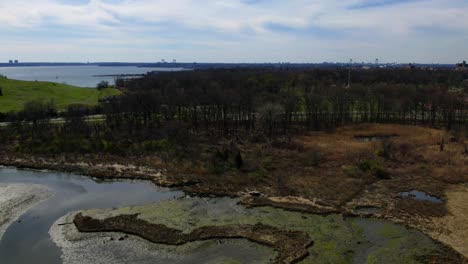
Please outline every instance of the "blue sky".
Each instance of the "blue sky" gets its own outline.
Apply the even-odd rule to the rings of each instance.
[[[22,61],[138,61],[149,62],[174,59],[186,62],[302,62],[347,61],[351,58],[355,61],[374,61],[377,57],[382,62],[405,62],[454,63],[468,58],[468,0],[262,0],[22,0],[8,1],[0,0],[0,61],[15,59]]]

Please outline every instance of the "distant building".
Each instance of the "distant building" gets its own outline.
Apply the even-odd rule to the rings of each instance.
[[[20,62],[18,60],[14,60],[14,63],[17,64]]]
[[[13,60],[9,60],[9,64],[13,64]]]
[[[456,64],[456,70],[461,71],[468,71],[468,66],[466,62],[467,61],[464,61],[461,63]]]

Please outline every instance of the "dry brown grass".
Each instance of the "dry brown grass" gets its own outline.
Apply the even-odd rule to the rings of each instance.
[[[211,175],[205,170],[199,168],[195,175],[202,183],[204,190],[214,189],[228,193],[236,193],[255,189],[271,196],[299,196],[311,199],[318,198],[339,206],[347,203],[371,189],[378,182],[388,194],[387,198],[401,191],[416,189],[443,196],[447,184],[458,183],[467,181],[467,155],[462,154],[463,144],[450,142],[448,134],[441,130],[412,126],[372,124],[363,124],[336,129],[336,133],[314,132],[295,138],[291,143],[286,139],[277,139],[272,144],[260,143],[255,144],[244,142],[239,145],[245,162],[244,168],[240,171],[233,170],[221,175]],[[388,172],[392,180],[383,180],[369,172],[352,172],[358,162],[374,160]],[[385,158],[379,155],[382,149],[382,141],[360,142],[355,139],[355,135],[399,135],[390,139],[391,147],[391,158]],[[444,152],[440,152],[440,142],[445,141]],[[320,157],[319,161],[315,161],[317,152]]]
[[[434,230],[431,234],[434,238],[446,244],[451,246],[466,257],[468,258],[468,207],[467,203],[468,199],[468,187],[464,184],[459,186],[453,186],[448,189],[446,195],[448,199],[447,206],[449,214],[443,217],[433,218]]]

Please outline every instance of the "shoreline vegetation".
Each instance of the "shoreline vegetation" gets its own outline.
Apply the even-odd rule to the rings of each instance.
[[[152,74],[140,79],[123,80],[118,84],[126,93],[99,103],[103,121],[90,123],[84,121],[89,108],[67,108],[64,124],[52,124],[46,115],[13,117],[12,124],[0,130],[0,165],[74,172],[101,179],[127,178],[149,180],[160,186],[177,187],[186,193],[200,196],[239,197],[242,205],[250,207],[272,207],[314,214],[356,216],[382,218],[419,230],[456,251],[450,251],[446,263],[463,263],[468,256],[465,220],[468,216],[460,198],[468,195],[468,117],[467,88],[463,73],[449,71],[391,70],[381,69],[353,72],[352,83],[346,83],[348,71],[340,69],[330,70],[275,70],[231,69]],[[105,221],[80,218],[75,223],[92,223],[93,228],[87,231],[109,231]],[[133,230],[134,226],[123,215],[109,220],[111,224],[120,223],[119,231]],[[437,203],[414,196],[404,197],[400,194],[415,191],[442,201]]]

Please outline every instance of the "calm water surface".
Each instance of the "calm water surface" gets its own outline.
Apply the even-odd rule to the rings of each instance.
[[[48,233],[53,223],[61,217],[72,211],[99,208],[113,208],[131,205],[138,205],[182,197],[183,192],[157,187],[148,182],[136,181],[99,181],[86,177],[66,173],[27,171],[0,167],[0,183],[29,183],[40,184],[48,187],[54,192],[53,196],[28,211],[7,229],[0,243],[0,264],[42,263],[49,264],[61,264],[61,249],[54,244]],[[365,242],[358,244],[353,240],[348,241],[350,250],[353,250],[349,261],[353,263],[366,263],[370,256],[375,259],[388,259],[387,263],[397,263],[399,254],[409,254],[408,249],[422,249],[427,253],[438,248],[436,244],[419,231],[407,229],[387,221],[382,220],[351,218],[335,224],[356,225],[361,228]],[[242,263],[252,263],[253,259],[272,256],[266,250],[260,251],[251,243],[246,241],[237,242],[203,247],[185,256],[181,256],[177,263],[210,263],[220,257],[238,260]],[[235,215],[241,213],[248,214],[247,209],[237,206],[235,200],[224,198],[206,201],[201,198],[197,203],[203,215],[207,213],[212,214],[216,213],[217,208],[223,212],[227,209]],[[333,234],[323,234],[318,227],[316,235],[321,236],[324,241],[334,242],[344,238],[339,236],[335,237],[326,237]],[[144,263],[176,263],[173,261],[168,261],[153,259]],[[205,208],[204,203],[212,205]]]
[[[102,66],[91,65],[89,66],[48,66],[26,67],[0,67],[0,74],[6,76],[11,79],[30,81],[44,81],[62,83],[82,87],[88,87],[95,88],[100,81],[107,81],[112,85],[114,82],[114,77],[110,76],[95,76],[99,75],[138,74],[144,74],[153,71],[180,71],[184,69],[180,68],[141,68],[133,66]]]
[[[17,221],[9,227],[0,242],[0,264],[40,263],[49,264],[61,263],[61,251],[53,242],[48,233],[51,226],[57,219],[72,211],[96,208],[109,208],[155,202],[176,197],[183,196],[182,192],[157,187],[148,182],[136,181],[114,181],[110,182],[96,181],[86,177],[63,173],[50,172],[22,171],[14,169],[0,168],[0,183],[31,183],[44,185],[50,188],[54,193],[52,197],[33,208],[20,217],[21,222]]]

